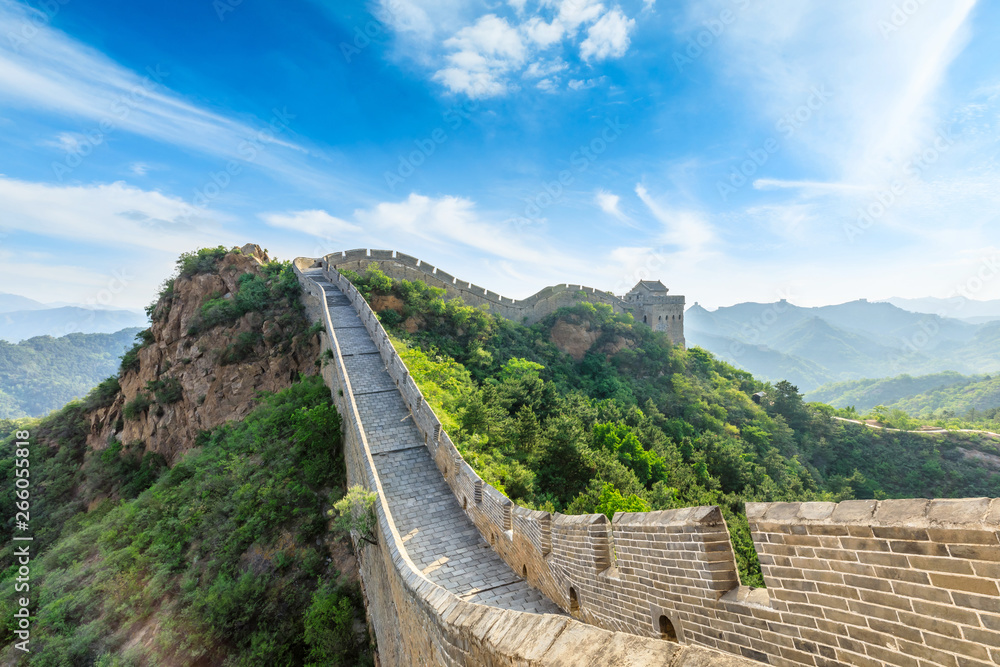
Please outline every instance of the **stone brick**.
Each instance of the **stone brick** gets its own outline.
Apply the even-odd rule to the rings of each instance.
[[[984,595],[991,595],[995,596],[1000,594],[996,582],[976,577],[972,577],[934,573],[930,575],[932,583],[936,586],[943,588],[974,593]]]

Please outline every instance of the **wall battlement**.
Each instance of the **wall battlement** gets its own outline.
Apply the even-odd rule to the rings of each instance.
[[[568,516],[520,508],[482,480],[464,460],[419,391],[368,304],[344,277],[328,267],[324,274],[351,299],[407,405],[434,462],[469,519],[510,568],[587,627],[648,638],[657,646],[698,646],[773,665],[813,665],[984,666],[1000,664],[1000,499],[847,501],[839,503],[751,503],[747,515],[768,589],[741,587],[726,524],[717,507],[698,507],[647,513],[617,513],[611,522],[603,515]],[[378,515],[385,534],[397,538],[384,502]],[[534,621],[522,631],[534,639],[546,622]],[[549,664],[521,662],[503,656],[485,664]],[[386,555],[401,568],[407,559]],[[739,664],[713,658],[704,664]],[[592,664],[584,661],[551,664]]]
[[[422,280],[432,286],[445,289],[448,298],[462,298],[469,306],[487,306],[492,313],[519,323],[534,324],[560,308],[575,305],[581,300],[610,305],[615,313],[628,313],[657,330],[667,333],[674,344],[684,346],[683,323],[684,296],[677,295],[644,297],[643,303],[625,301],[612,293],[581,285],[564,284],[547,287],[524,299],[518,300],[503,296],[467,281],[459,280],[452,275],[409,255],[391,250],[355,249],[329,254],[320,260],[324,270],[347,269],[361,273],[372,263],[378,264],[382,271],[395,279]]]

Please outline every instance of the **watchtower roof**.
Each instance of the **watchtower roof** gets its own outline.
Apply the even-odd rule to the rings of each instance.
[[[640,280],[633,288],[630,292],[630,294],[645,292],[650,293],[666,294],[670,290],[658,280]]]

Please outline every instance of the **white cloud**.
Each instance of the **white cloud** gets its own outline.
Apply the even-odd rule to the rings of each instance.
[[[586,80],[580,79],[572,79],[568,81],[567,86],[572,90],[576,91],[589,89],[597,86],[604,82],[607,78],[602,76],[602,77],[591,78]]]
[[[601,189],[595,195],[595,203],[600,207],[602,211],[619,219],[625,218],[619,208],[620,197],[608,191]]]
[[[563,71],[567,69],[568,65],[561,60],[557,60],[553,61],[537,61],[530,64],[523,74],[524,78],[539,78],[548,77]]]
[[[530,41],[544,49],[561,40],[565,32],[563,24],[557,20],[547,22],[535,15],[521,26]]]
[[[290,213],[267,213],[260,216],[268,225],[275,227],[299,232],[315,236],[327,241],[334,241],[343,236],[355,235],[363,231],[360,227],[321,210],[306,210]]]
[[[576,31],[580,25],[594,21],[604,10],[603,4],[598,0],[561,0],[558,4],[558,21],[565,27],[566,31],[572,33]]]
[[[61,132],[53,139],[39,142],[44,146],[58,149],[66,153],[74,153],[78,152],[82,144],[86,139],[82,134],[70,132]]]
[[[454,51],[446,58],[450,66],[438,71],[434,78],[441,82],[453,92],[462,92],[473,98],[488,97],[503,93],[509,88],[504,75],[521,66],[526,58],[526,50],[520,33],[504,19],[490,14],[480,18],[474,25],[465,27],[443,44]]]
[[[224,238],[218,220],[191,214],[195,209],[182,199],[140,189],[122,182],[85,186],[61,186],[11,179],[0,176],[0,201],[4,201],[4,217],[2,223],[6,229],[19,230],[63,240],[73,239],[93,244],[121,247],[135,246],[177,252],[191,249],[192,245],[216,245]]]
[[[143,162],[135,162],[129,165],[129,169],[131,172],[139,176],[144,176],[150,171],[151,167],[147,164]]]
[[[370,208],[356,210],[348,221],[318,210],[266,214],[261,216],[269,225],[304,232],[328,241],[335,237],[346,237],[336,243],[327,243],[332,251],[369,244],[373,247],[385,247],[387,239],[392,239],[391,246],[413,252],[421,248],[464,254],[471,249],[477,251],[476,256],[504,260],[518,264],[536,264],[552,268],[577,266],[572,260],[542,238],[502,223],[492,222],[479,213],[474,202],[465,198],[452,196],[432,197],[412,193],[402,201],[380,203]]]
[[[581,56],[585,61],[618,58],[624,55],[630,44],[629,34],[635,25],[635,20],[627,17],[619,8],[615,7],[604,15],[588,29],[587,37],[581,45]]]
[[[433,69],[432,78],[450,91],[476,98],[499,96],[519,88],[512,81],[519,72],[525,78],[551,79],[537,87],[553,91],[562,85],[562,79],[546,71],[553,63],[560,63],[560,71],[568,68],[560,54],[560,44],[565,43],[565,49],[579,47],[583,59],[589,62],[625,56],[630,44],[630,34],[636,23],[617,6],[608,11],[600,0],[542,0],[531,6],[525,0],[512,0],[506,18],[498,13],[506,8],[502,5],[492,5],[492,12],[463,22],[461,26],[450,31],[441,25],[427,26],[422,30],[412,28],[412,22],[388,21],[410,45],[405,51],[410,58]],[[405,0],[405,13],[430,16],[432,4],[427,0]],[[468,13],[468,3],[463,9],[453,8],[447,24],[453,24]],[[440,41],[440,49],[432,48],[438,34],[451,35]],[[591,82],[601,82],[604,78],[594,77]],[[383,7],[394,0],[382,0]]]
[[[659,240],[664,244],[677,248],[677,254],[688,263],[695,263],[716,252],[712,247],[716,240],[716,235],[712,226],[699,213],[687,210],[671,209],[655,201],[643,185],[638,184],[635,189],[636,193],[654,217],[663,227]]]

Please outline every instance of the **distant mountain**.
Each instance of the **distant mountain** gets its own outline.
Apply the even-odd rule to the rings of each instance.
[[[983,377],[970,377],[951,371],[916,377],[905,375],[890,378],[856,380],[825,385],[806,394],[804,400],[826,403],[838,408],[853,406],[860,412],[865,412],[878,405],[888,406],[904,399],[935,390],[968,385],[980,381]]]
[[[50,308],[50,306],[26,297],[14,294],[0,292],[0,313],[4,312],[34,310]]]
[[[112,333],[131,327],[145,328],[148,324],[146,315],[138,312],[122,310],[100,310],[69,306],[67,307],[0,312],[0,340],[15,343],[32,337],[49,335],[57,337],[72,333]]]
[[[1000,320],[1000,299],[992,300],[972,300],[959,296],[948,299],[931,297],[911,299],[895,297],[886,300],[886,302],[908,311],[920,313],[930,313],[974,323]]]
[[[976,324],[934,314],[908,311],[889,303],[859,300],[837,305],[809,308],[796,306],[785,301],[773,303],[744,303],[709,311],[696,304],[686,312],[685,335],[690,345],[699,345],[761,378],[773,381],[787,379],[807,393],[825,384],[867,378],[893,377],[901,374],[920,375],[952,371],[969,375],[1000,370],[1000,322]]]
[[[0,341],[0,420],[29,416],[41,416],[77,397],[81,397],[102,380],[116,373],[123,353],[130,348],[140,328],[129,328],[110,334],[87,334],[75,333],[59,338],[48,336],[35,337],[16,344]]]

